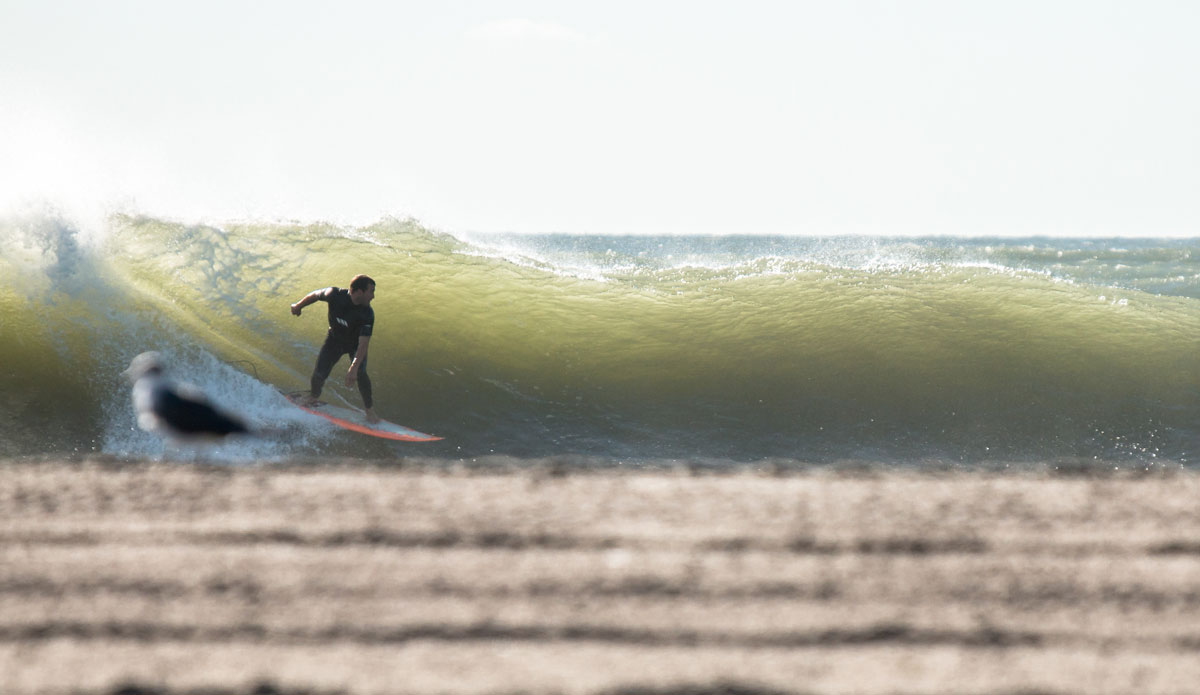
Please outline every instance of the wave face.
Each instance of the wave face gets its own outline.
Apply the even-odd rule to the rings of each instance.
[[[154,348],[167,354],[176,378],[202,387],[213,400],[278,434],[223,446],[229,455],[257,458],[308,455],[376,458],[576,455],[618,461],[682,458],[720,460],[1008,461],[1077,457],[1191,464],[1200,448],[1200,240],[912,239],[745,237],[452,236],[426,230],[413,221],[385,220],[369,227],[271,224],[203,226],[119,214],[89,234],[51,214],[0,220],[0,455],[87,451],[154,456],[164,445],[135,429],[121,372],[135,353]],[[447,438],[437,444],[401,445],[337,431],[286,405],[277,391],[304,389],[326,327],[323,304],[293,318],[288,305],[312,289],[348,283],[360,271],[377,279],[376,320],[369,365],[381,416]],[[339,385],[344,360],[328,383],[326,396],[358,404],[358,394]]]

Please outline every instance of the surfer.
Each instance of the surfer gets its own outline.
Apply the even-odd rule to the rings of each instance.
[[[376,284],[369,276],[359,274],[353,278],[349,290],[331,286],[311,292],[291,306],[292,315],[300,316],[303,308],[319,301],[328,302],[329,330],[316,362],[311,378],[310,404],[315,403],[321,394],[323,385],[337,361],[344,355],[351,356],[351,364],[345,378],[346,387],[352,387],[357,381],[368,423],[377,423],[381,419],[374,413],[371,383],[366,367],[369,343],[372,333],[374,314],[370,304],[374,297]]]

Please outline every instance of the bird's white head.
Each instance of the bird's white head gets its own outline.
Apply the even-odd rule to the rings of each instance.
[[[133,383],[144,376],[150,375],[159,374],[163,371],[164,365],[161,354],[155,351],[148,351],[137,355],[132,361],[128,369],[121,373]]]

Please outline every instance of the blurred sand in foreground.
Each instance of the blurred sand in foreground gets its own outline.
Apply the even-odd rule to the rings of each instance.
[[[5,694],[168,695],[434,693],[588,693],[630,695],[837,693],[1188,693],[1200,691],[1200,476],[1188,473],[1089,475],[810,471],[798,474],[653,472],[459,471],[343,465],[230,468],[163,464],[0,461],[0,692]]]

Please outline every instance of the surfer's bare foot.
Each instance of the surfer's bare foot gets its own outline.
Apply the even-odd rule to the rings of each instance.
[[[308,407],[310,408],[314,407],[320,403],[319,399],[311,395],[307,395],[302,398],[301,402],[304,407]]]
[[[380,422],[381,418],[377,416],[372,408],[365,409],[365,414],[367,422],[371,424],[376,424]]]

